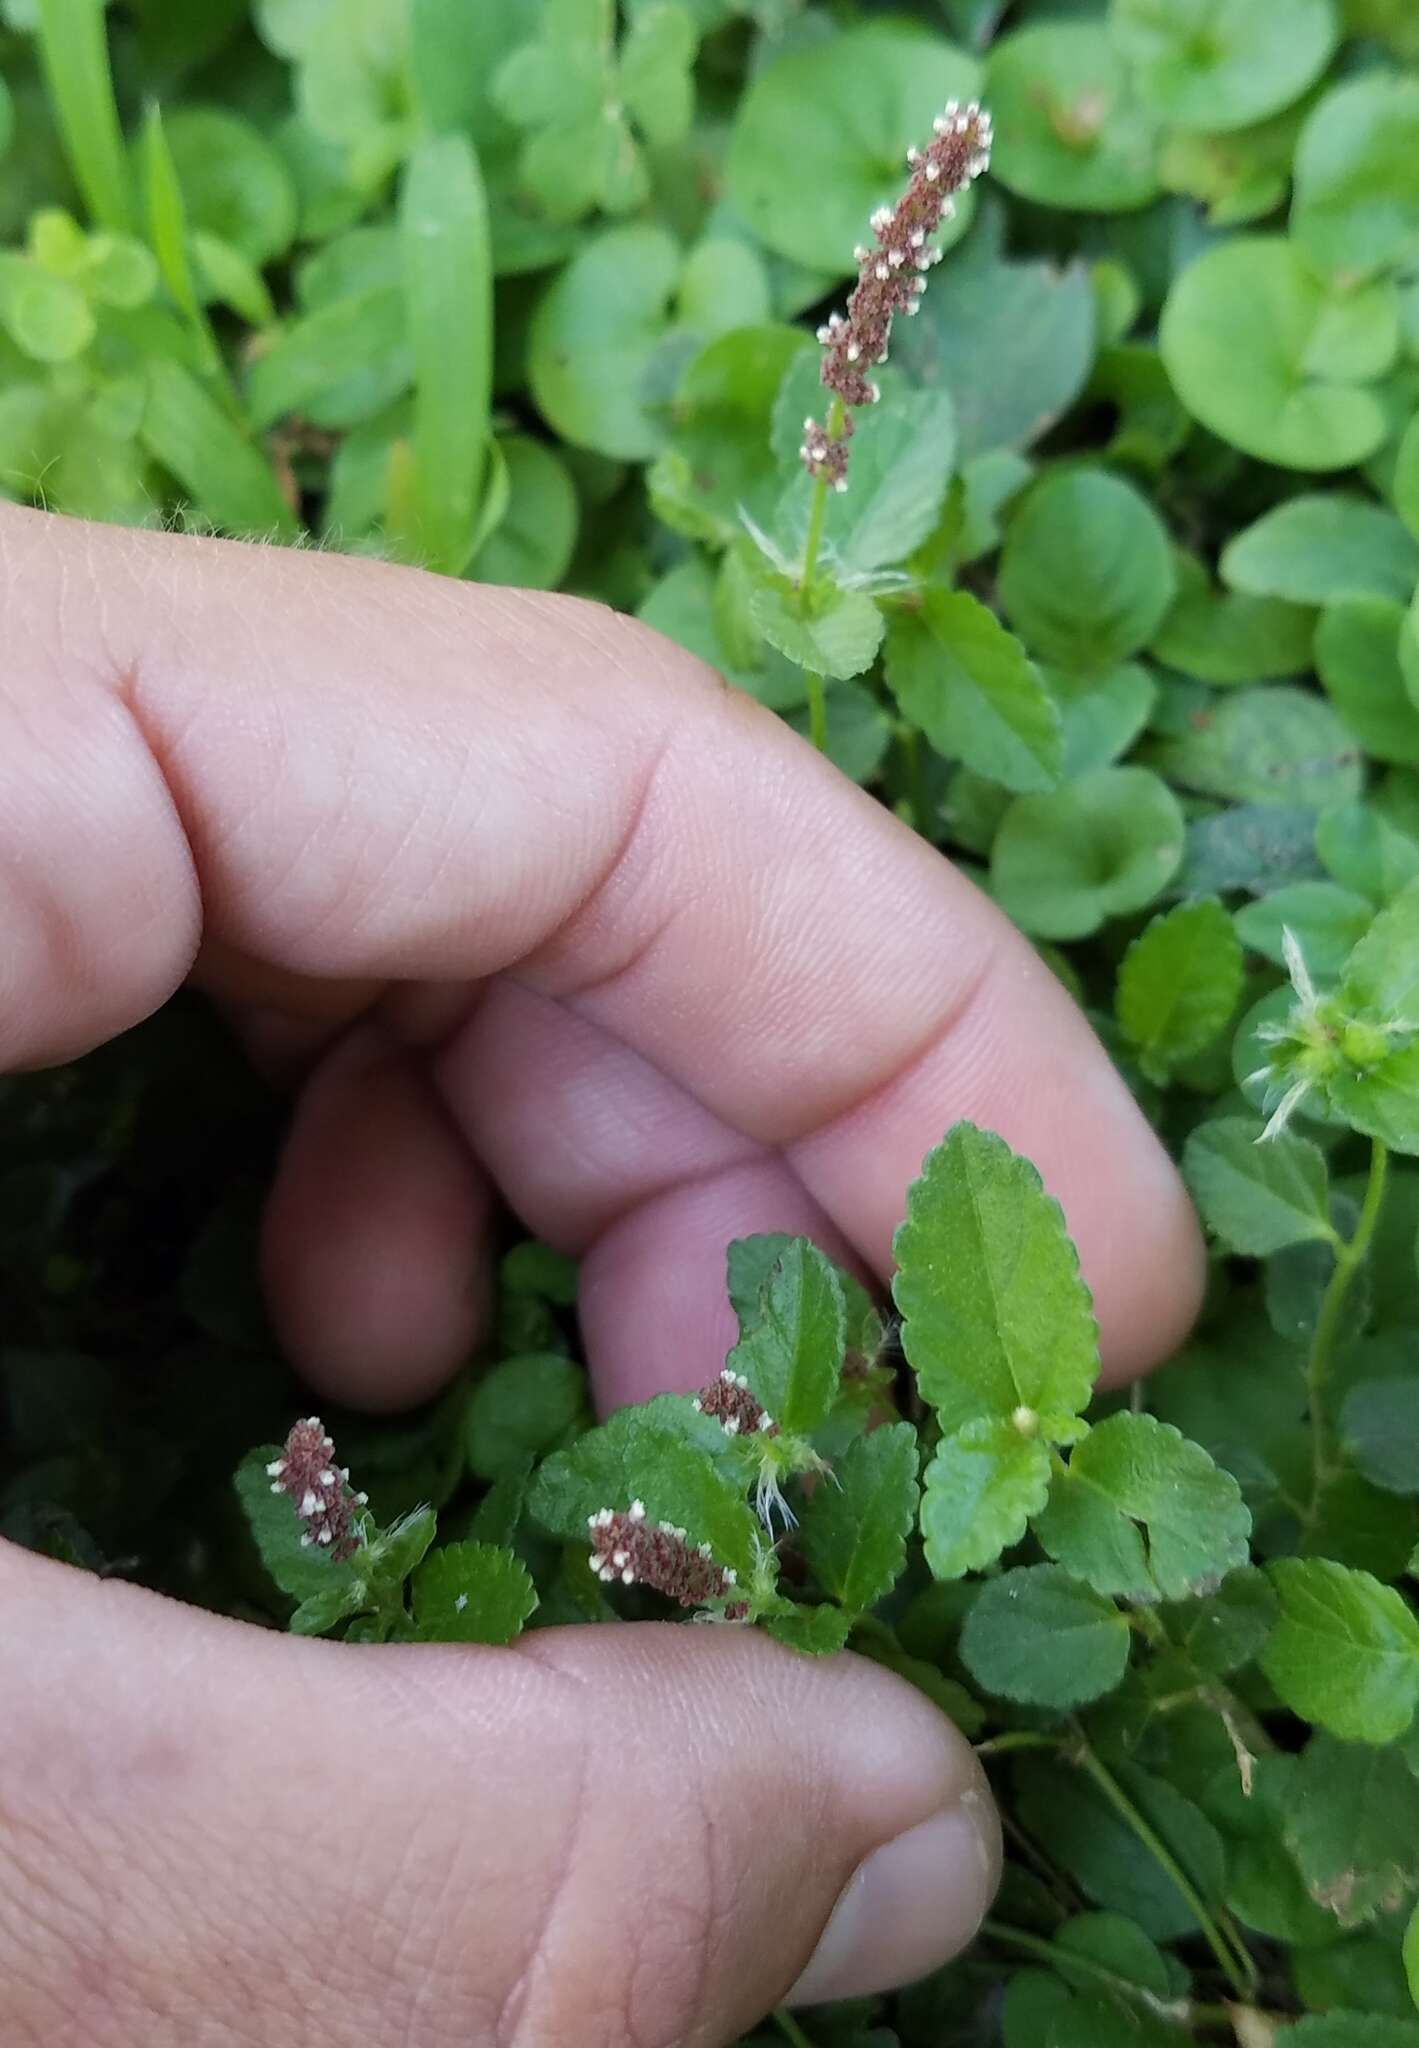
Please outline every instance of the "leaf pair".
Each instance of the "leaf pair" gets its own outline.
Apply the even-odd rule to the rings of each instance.
[[[1036,1171],[998,1138],[961,1123],[931,1157],[909,1197],[907,1219],[896,1235],[896,1300],[905,1318],[902,1342],[944,1433],[926,1474],[921,1521],[928,1563],[942,1579],[985,1568],[1023,1537],[1030,1522],[1050,1555],[1099,1593],[1137,1600],[1177,1599],[1209,1589],[1246,1557],[1250,1519],[1234,1480],[1176,1430],[1148,1415],[1116,1414],[1090,1433],[1082,1418],[1098,1368],[1097,1335],[1091,1304],[1058,1205],[1045,1192]],[[1076,1445],[1066,1465],[1057,1447]]]

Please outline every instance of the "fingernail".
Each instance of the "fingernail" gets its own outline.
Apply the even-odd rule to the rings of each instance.
[[[914,1981],[948,1961],[973,1939],[994,1895],[1001,1867],[998,1823],[986,1795],[971,1787],[956,1804],[877,1849],[857,1868],[838,1899],[815,1953],[785,2002],[807,2004],[870,1994]]]

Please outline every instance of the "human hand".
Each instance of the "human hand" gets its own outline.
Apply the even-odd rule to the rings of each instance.
[[[268,1290],[288,1347],[317,1386],[374,1407],[426,1396],[467,1355],[486,1303],[476,1252],[495,1184],[534,1231],[583,1257],[582,1327],[603,1405],[702,1381],[723,1355],[722,1257],[731,1235],[787,1230],[882,1275],[906,1184],[949,1122],[968,1115],[1030,1154],[1063,1202],[1099,1307],[1107,1369],[1118,1378],[1167,1353],[1196,1306],[1201,1256],[1181,1186],[1081,1017],[1030,947],[944,861],[763,712],[648,631],[588,605],[449,583],[369,564],[85,527],[6,507],[0,514],[5,669],[0,684],[0,1067],[65,1060],[140,1019],[192,972],[228,1006],[258,1057],[303,1079],[265,1234]],[[968,1940],[990,1898],[999,1847],[981,1776],[963,1740],[908,1687],[849,1656],[813,1664],[735,1629],[545,1629],[509,1650],[343,1647],[251,1631],[0,1546],[6,1677],[0,1701],[0,1973],[14,2042],[132,2048],[196,2043],[725,2043],[785,1995],[846,1996],[921,1974]]]

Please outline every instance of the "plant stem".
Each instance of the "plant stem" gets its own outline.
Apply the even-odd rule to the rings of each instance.
[[[1173,2019],[1193,2016],[1194,2010],[1187,1999],[1167,2000],[1082,1953],[1067,1949],[1045,1938],[988,1918],[981,1929],[984,1936],[1054,1968],[1062,1975],[1073,1972],[1162,2016]]]
[[[1368,1256],[1383,1204],[1387,1181],[1388,1153],[1381,1139],[1373,1139],[1369,1174],[1359,1219],[1353,1236],[1337,1247],[1335,1264],[1324,1292],[1306,1366],[1306,1376],[1312,1443],[1312,1495],[1306,1520],[1314,1524],[1330,1473],[1328,1431],[1324,1402],[1345,1306],[1353,1280]]]
[[[796,2048],[814,2048],[810,2038],[788,2012],[785,2008],[779,2007],[774,2010],[773,2019],[788,2041]]]
[[[800,616],[806,615],[821,546],[826,516],[829,487],[826,477],[820,475],[814,483],[798,591]],[[811,742],[821,754],[827,751],[827,726],[825,684],[822,676],[808,669],[805,673],[807,683]],[[828,427],[830,435],[836,438],[842,431],[845,410],[841,398],[834,396],[829,410]]]
[[[800,610],[806,610],[809,595],[821,548],[830,486],[826,476],[820,475],[815,479],[799,583]],[[830,438],[835,439],[841,434],[845,416],[845,408],[840,397],[834,396],[829,411],[827,426]]]
[[[1164,1841],[1093,1750],[1081,1739],[1073,1756],[1177,1888],[1195,1918],[1204,1937],[1238,1997],[1246,2001],[1260,1980],[1255,1965],[1240,1942],[1228,1939],[1193,1882]]]

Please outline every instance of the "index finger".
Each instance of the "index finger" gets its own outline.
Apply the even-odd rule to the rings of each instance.
[[[0,927],[6,934],[0,1065],[66,1057],[138,1019],[182,981],[203,936],[306,976],[474,981],[508,971],[626,1042],[735,1129],[780,1149],[850,1242],[883,1273],[906,1185],[949,1122],[969,1115],[1032,1156],[1067,1210],[1115,1366],[1145,1364],[1175,1341],[1195,1307],[1200,1263],[1195,1227],[1178,1179],[1080,1013],[1025,940],[938,854],[748,699],[644,627],[581,602],[465,585],[364,561],[93,527],[6,507],[0,517],[6,669],[0,684]]]

